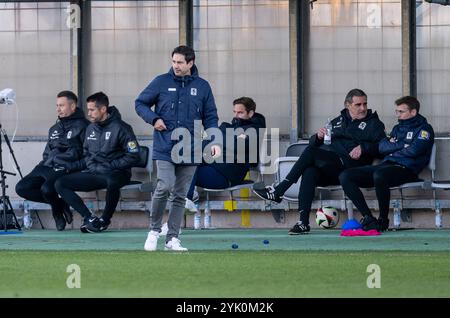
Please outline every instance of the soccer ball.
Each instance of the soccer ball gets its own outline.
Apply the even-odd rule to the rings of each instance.
[[[336,208],[327,206],[325,207],[319,208],[316,213],[316,222],[320,227],[327,228],[332,228],[336,226],[338,224],[339,220],[339,214]]]

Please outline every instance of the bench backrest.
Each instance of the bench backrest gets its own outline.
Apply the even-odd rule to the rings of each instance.
[[[139,146],[139,159],[138,163],[135,164],[134,167],[141,168],[145,168],[147,172],[148,172],[150,176],[153,170],[152,153],[151,149],[147,146]]]
[[[286,151],[286,157],[300,157],[300,156],[308,145],[310,144],[306,143],[295,143],[290,145],[289,145]]]

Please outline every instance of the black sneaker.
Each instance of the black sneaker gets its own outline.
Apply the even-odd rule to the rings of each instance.
[[[73,220],[73,214],[71,210],[70,211],[70,207],[65,201],[63,204],[63,214],[65,219],[67,223],[67,224],[71,224]]]
[[[80,228],[80,231],[83,233],[90,233],[99,232],[99,219],[95,216],[91,216],[90,218],[84,219],[84,221]]]
[[[56,228],[58,231],[62,231],[65,229],[66,225],[66,221],[62,213],[56,212],[52,212],[53,217],[55,221]]]
[[[91,217],[86,225],[86,230],[90,233],[96,233],[101,232],[100,226],[101,228],[100,219],[96,217],[93,217],[92,219]]]
[[[83,233],[88,233],[87,228],[87,226],[89,222],[89,218],[86,219],[85,218],[81,226],[80,227],[80,231]]]
[[[380,218],[379,217],[378,222],[379,231],[383,232],[388,230],[389,226],[389,219],[384,219]]]
[[[259,197],[265,200],[273,201],[278,203],[282,202],[282,197],[279,196],[275,191],[274,187],[272,186],[266,186],[265,188],[261,189],[253,189],[253,192]]]
[[[105,231],[107,229],[111,222],[110,220],[106,221],[102,218],[100,218],[99,221],[99,230],[101,231]]]
[[[378,226],[378,222],[376,218],[371,215],[366,215],[361,221],[362,229],[363,231],[376,230],[378,231],[379,227]]]
[[[306,225],[304,224],[300,221],[299,221],[289,230],[288,234],[291,235],[298,235],[307,234],[309,231],[310,233],[310,227],[307,223]]]

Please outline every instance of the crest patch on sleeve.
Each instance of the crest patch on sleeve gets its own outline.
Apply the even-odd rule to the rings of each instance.
[[[430,133],[424,130],[421,130],[419,135],[419,139],[428,140],[430,137]]]
[[[135,153],[139,151],[137,146],[137,142],[135,141],[129,141],[127,145],[127,151],[130,153]]]

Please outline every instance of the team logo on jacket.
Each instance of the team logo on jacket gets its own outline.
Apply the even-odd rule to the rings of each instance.
[[[72,133],[72,131],[68,131],[67,136],[66,138],[69,139],[71,139]]]
[[[413,137],[413,132],[408,132],[406,138],[407,139],[412,139]]]
[[[111,133],[112,132],[106,132],[105,136],[105,140],[109,140]]]
[[[129,141],[127,145],[128,151],[130,153],[134,153],[138,152],[137,142],[135,141]]]
[[[89,140],[97,140],[96,136],[94,131],[90,132],[92,133],[86,138]]]
[[[191,95],[193,96],[197,96],[197,89],[195,88],[191,88]]]
[[[358,127],[359,129],[364,130],[367,125],[365,122],[361,122]]]
[[[51,134],[50,138],[51,140],[56,139],[60,138],[59,137],[59,134],[57,130],[56,130]]]
[[[419,137],[419,139],[428,140],[430,137],[430,133],[424,130],[421,130]]]

